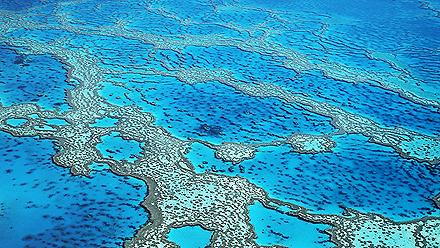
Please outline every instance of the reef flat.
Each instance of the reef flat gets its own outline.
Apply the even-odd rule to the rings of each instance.
[[[15,233],[9,247],[19,246],[22,242],[57,245],[58,235],[64,236],[63,243],[81,246],[124,247],[296,247],[440,247],[440,201],[440,88],[439,15],[434,4],[427,2],[386,1],[374,3],[341,1],[335,5],[320,1],[281,1],[271,2],[249,1],[110,1],[76,0],[71,1],[30,1],[26,4],[12,2],[0,4],[0,130],[14,136],[14,142],[31,137],[44,140],[44,160],[51,156],[54,164],[69,170],[72,177],[97,184],[88,188],[75,184],[53,193],[65,192],[66,202],[78,201],[90,204],[80,209],[87,212],[75,220],[87,226],[64,226],[61,234],[54,231],[60,224],[47,222],[48,235],[39,235],[34,224]],[[0,192],[14,190],[24,197],[29,194],[6,176],[26,161],[14,156],[0,170],[13,186],[2,184]],[[13,203],[9,198],[0,198],[0,227],[14,227]],[[9,156],[15,152],[5,145],[0,151]],[[148,187],[140,198],[139,180]],[[93,207],[96,201],[105,202],[108,208]],[[0,240],[7,240],[11,234],[1,232]],[[133,194],[138,197],[139,206],[133,204]],[[98,192],[112,196],[101,200]],[[108,225],[117,225],[119,230],[108,230]],[[70,197],[74,193],[83,195],[81,199]],[[75,211],[64,212],[66,220]],[[56,186],[50,185],[44,191],[50,192]],[[185,240],[185,235],[199,238]],[[89,220],[98,219],[94,227]]]

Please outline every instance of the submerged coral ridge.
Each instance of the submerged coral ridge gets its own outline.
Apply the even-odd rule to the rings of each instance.
[[[364,44],[362,36],[358,42],[340,35],[348,30],[358,37],[364,16],[346,17],[337,10],[333,16],[320,9],[325,7],[311,1],[300,3],[254,3],[250,1],[188,1],[180,6],[172,1],[78,1],[31,2],[30,6],[17,4],[0,5],[0,53],[7,54],[0,61],[0,130],[16,137],[35,137],[53,142],[52,163],[67,168],[75,176],[92,177],[97,165],[106,165],[115,175],[139,179],[146,184],[148,191],[141,204],[148,212],[148,221],[124,242],[125,247],[178,247],[170,235],[182,227],[201,227],[210,236],[209,247],[275,247],[294,244],[288,236],[267,226],[270,244],[260,244],[260,225],[253,223],[249,208],[255,204],[264,209],[274,211],[286,218],[295,218],[292,228],[317,227],[306,239],[318,247],[440,247],[439,191],[440,137],[436,126],[440,127],[440,75],[419,69],[421,61],[408,59],[407,52],[393,51],[396,55],[387,54],[388,45]],[[352,164],[341,158],[340,149],[349,149],[345,137],[354,137],[380,151],[353,152],[357,161],[372,161],[377,154],[396,154],[385,160],[404,164],[399,172],[416,198],[431,199],[430,205],[408,200],[410,206],[397,214],[386,215],[372,210],[383,204],[391,211],[403,204],[384,196],[384,204],[360,203],[344,196],[346,187],[358,187],[378,200],[386,185],[368,186],[382,182],[380,172],[372,170],[377,176],[340,175],[336,172],[328,178],[310,177],[322,181],[323,191],[298,181],[309,174],[292,175],[284,160],[275,156],[293,156],[324,162],[311,162],[317,171],[335,171],[328,168],[339,165],[328,158],[333,156],[347,172]],[[401,115],[426,121],[432,128],[418,128],[407,121],[403,126],[381,122],[380,113],[387,109],[369,109],[351,101],[341,107],[338,93],[321,92],[318,96],[292,84],[314,84],[306,81],[315,78],[348,88],[363,85],[379,89],[374,94],[394,94],[400,100],[392,106],[406,105],[420,108],[402,108]],[[430,2],[425,1],[409,14],[424,16],[437,10]],[[419,55],[427,58],[426,67],[440,69],[438,50],[430,57],[422,50]],[[279,189],[273,191],[269,183],[260,181],[258,171],[268,166],[272,167],[265,174]],[[199,170],[197,156],[201,157],[200,168],[214,162],[229,170]],[[410,36],[407,42],[418,48],[428,45]],[[2,87],[13,83],[24,95],[12,96],[13,89]],[[296,179],[302,189],[295,189],[284,178]],[[5,203],[0,201],[0,221],[7,213]],[[419,175],[430,184],[413,186]],[[44,94],[39,91],[46,83],[52,87]],[[300,11],[315,4],[316,12]],[[337,208],[314,208],[317,203]],[[328,235],[328,241],[321,241],[323,231]],[[335,206],[334,202],[343,202],[350,206]],[[399,18],[410,18],[404,13],[399,13]],[[298,192],[314,192],[314,196],[302,194]],[[207,150],[196,151],[196,144]],[[31,93],[27,87],[32,87],[38,94]],[[366,31],[374,33],[374,24]],[[398,215],[409,219],[395,220]],[[234,174],[235,167],[239,167],[240,173]],[[25,71],[26,76],[15,75]],[[36,64],[29,69],[27,63]],[[328,196],[321,192],[334,192]]]

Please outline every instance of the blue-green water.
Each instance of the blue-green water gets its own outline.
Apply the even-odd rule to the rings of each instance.
[[[203,229],[199,226],[185,226],[187,227],[176,228],[172,229],[168,235],[168,239],[179,245],[182,248],[203,248],[208,246],[212,233]]]
[[[126,160],[132,162],[136,160],[136,156],[139,156],[142,151],[141,146],[138,142],[130,140],[125,140],[116,133],[112,133],[109,135],[102,137],[102,142],[95,147],[100,151],[105,158],[113,158],[117,160]]]
[[[334,245],[328,241],[328,237],[321,232],[330,227],[325,225],[318,225],[305,222],[292,217],[287,216],[278,212],[264,208],[259,202],[250,207],[250,214],[251,222],[254,226],[257,237],[256,240],[259,245],[263,245],[280,244],[289,247],[333,247]]]
[[[216,158],[213,149],[195,142],[186,156],[193,165],[196,173],[212,172],[229,176],[240,176],[265,190],[270,197],[307,207],[312,213],[340,215],[345,207],[383,216],[395,221],[408,221],[425,217],[439,217],[439,210],[431,199],[440,192],[439,150],[434,148],[429,156],[438,159],[430,164],[403,156],[418,156],[424,152],[417,147],[433,147],[439,143],[440,127],[440,5],[438,1],[370,0],[350,1],[346,0],[262,1],[258,0],[122,1],[104,1],[94,0],[74,2],[0,0],[0,109],[24,103],[35,103],[42,110],[54,111],[67,120],[41,117],[46,123],[33,128],[39,133],[53,132],[83,125],[94,128],[116,128],[119,120],[101,113],[94,121],[69,121],[76,109],[71,100],[96,93],[101,97],[98,102],[120,107],[137,106],[141,111],[151,113],[155,124],[181,140],[198,139],[216,144],[225,142],[262,143],[282,140],[295,133],[326,135],[340,131],[333,123],[339,119],[323,115],[301,103],[287,104],[283,99],[272,97],[254,97],[229,85],[271,84],[307,98],[335,106],[349,113],[365,117],[390,130],[402,128],[433,137],[434,141],[419,139],[414,143],[404,140],[401,147],[410,149],[406,155],[390,147],[373,143],[359,131],[332,137],[337,146],[328,153],[306,154],[292,152],[289,144],[259,147],[255,157],[235,165]],[[115,175],[106,167],[94,166],[91,178],[70,175],[69,169],[55,166],[51,159],[59,148],[48,139],[16,137],[0,132],[0,247],[118,247],[148,221],[149,215],[139,204],[147,195],[146,185],[140,180]],[[290,247],[332,247],[328,235],[321,233],[330,226],[313,224],[266,209],[258,203],[249,207],[249,216],[259,245],[281,244]],[[96,149],[103,158],[134,163],[150,144],[121,138],[113,129],[98,139]],[[86,52],[101,70],[102,75],[93,91],[74,92],[82,79],[72,77],[72,69],[61,53],[49,51],[56,46],[74,52]],[[213,233],[196,226],[171,229],[168,239],[182,247],[206,247]],[[230,73],[193,84],[186,83],[192,76],[178,74],[193,69],[206,69]],[[22,136],[34,136],[19,128],[26,128],[32,115],[17,117],[1,116],[6,128],[17,128]],[[30,47],[19,45],[21,39],[42,43],[48,52],[37,52]],[[91,114],[97,103],[93,105],[79,115]]]

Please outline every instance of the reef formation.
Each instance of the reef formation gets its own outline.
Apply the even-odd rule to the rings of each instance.
[[[264,207],[305,222],[328,225],[329,240],[338,247],[440,247],[440,219],[438,215],[439,174],[435,174],[440,160],[440,138],[436,127],[440,127],[440,94],[438,77],[430,84],[390,57],[357,44],[347,45],[348,49],[361,53],[376,66],[350,65],[318,51],[333,53],[339,43],[326,34],[339,31],[331,28],[348,21],[330,16],[283,10],[233,1],[188,1],[183,8],[167,1],[79,1],[46,2],[18,10],[1,10],[0,15],[0,44],[15,52],[20,64],[31,56],[46,55],[62,63],[66,81],[71,87],[65,89],[65,107],[44,105],[32,100],[8,104],[3,101],[0,105],[0,130],[18,137],[36,137],[53,141],[56,152],[53,156],[53,164],[70,169],[71,175],[89,177],[93,171],[93,164],[105,164],[115,175],[132,177],[144,181],[149,190],[141,205],[149,212],[149,220],[123,244],[127,247],[177,247],[168,237],[171,229],[189,226],[198,226],[212,232],[209,247],[265,247],[256,241],[257,235],[249,216],[249,207],[259,201]],[[384,214],[341,206],[342,213],[326,213],[300,203],[278,198],[257,182],[243,176],[211,171],[198,172],[188,155],[196,144],[201,144],[232,171],[246,162],[250,163],[268,148],[289,147],[289,152],[299,156],[332,155],[340,146],[338,137],[356,135],[397,155],[396,159],[410,161],[408,170],[426,168],[433,171],[431,185],[422,185],[433,194],[423,196],[433,201],[429,213],[423,217],[396,221]],[[384,124],[374,111],[368,112],[361,105],[369,102],[351,102],[345,107],[322,91],[317,98],[314,92],[288,86],[304,83],[300,77],[307,74],[338,82],[343,87],[372,87],[386,96],[395,96],[401,105],[418,107],[414,113],[400,112],[424,127],[418,129],[411,120],[401,125]],[[221,94],[215,94],[205,113],[220,111],[221,124],[208,123],[200,117],[168,102],[190,97],[184,104],[198,100],[191,92],[206,93],[217,88]],[[97,147],[111,134],[139,145],[141,152],[126,160],[107,156]],[[250,123],[246,126],[226,116],[235,103],[222,104],[222,94],[255,102],[239,106]],[[253,120],[259,110],[265,112],[271,105],[285,114],[267,113],[268,118],[261,121],[287,126],[277,130],[260,126],[259,122]],[[320,46],[303,51],[291,44],[297,36],[291,32],[305,33],[304,47]],[[277,77],[271,68],[262,68],[256,61],[272,61],[282,73],[294,76]],[[174,96],[172,90],[156,94],[154,90],[173,84],[188,91]],[[307,116],[297,122],[283,119],[299,114]],[[195,125],[178,119],[179,115],[191,117]],[[423,3],[420,11],[433,10],[430,4]],[[114,121],[104,125],[99,123],[106,118]],[[190,125],[198,126],[187,135]],[[304,31],[311,22],[313,29]],[[234,60],[233,53],[242,59]],[[269,75],[259,77],[256,72]],[[287,36],[287,42],[278,37]]]

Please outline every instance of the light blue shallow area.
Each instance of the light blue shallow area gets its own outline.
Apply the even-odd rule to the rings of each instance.
[[[107,117],[103,117],[105,118],[97,119],[94,123],[89,126],[94,127],[110,127],[115,126],[118,120],[116,119],[111,118]]]
[[[20,126],[26,123],[27,121],[26,119],[16,118],[12,118],[7,120],[6,119],[6,124],[16,127]]]
[[[59,126],[68,125],[68,122],[62,119],[54,118],[48,118],[50,119],[45,119],[46,123],[49,125]]]
[[[288,247],[301,247],[314,248],[332,247],[336,246],[329,241],[330,237],[322,232],[331,227],[325,225],[308,223],[295,218],[264,207],[261,203],[257,202],[249,207],[251,223],[253,226],[257,236],[256,240],[257,244],[266,246],[278,244]]]
[[[119,136],[117,132],[113,132],[109,135],[101,137],[102,142],[97,145],[97,148],[101,153],[104,157],[113,159],[118,160],[125,160],[129,162],[134,162],[137,158],[137,156],[140,156],[142,151],[142,144],[138,142],[131,140],[126,140]]]
[[[0,228],[0,246],[5,248],[28,247],[120,247],[125,239],[132,237],[137,229],[147,221],[148,213],[140,206],[140,202],[146,194],[146,188],[143,182],[133,179],[117,176],[113,174],[105,168],[93,173],[92,178],[78,177],[71,176],[69,170],[54,165],[51,161],[51,157],[55,152],[50,141],[44,140],[38,140],[31,138],[16,138],[2,132],[0,136]]]
[[[186,156],[193,164],[196,172],[198,173],[202,173],[206,171],[225,172],[229,169],[234,170],[233,166],[231,162],[223,162],[222,160],[215,158],[214,151],[206,146],[199,143],[195,143],[191,145],[191,149]]]
[[[177,244],[181,248],[204,248],[208,246],[210,238],[211,238],[212,232],[205,230],[199,226],[186,226],[184,227],[171,229],[171,230],[168,236],[169,240]]]

